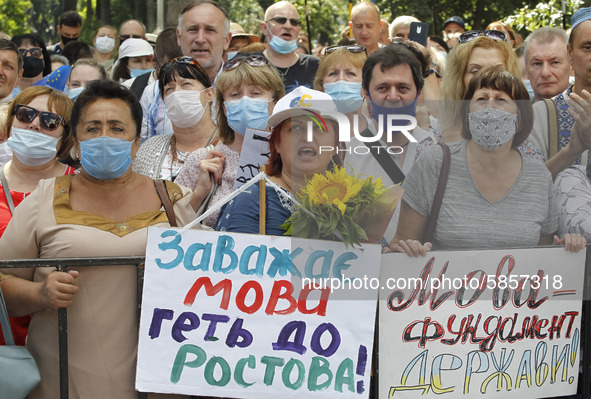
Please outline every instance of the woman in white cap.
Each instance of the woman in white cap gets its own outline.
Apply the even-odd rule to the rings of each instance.
[[[301,86],[278,101],[268,121],[271,131],[269,144],[270,150],[269,162],[266,167],[266,172],[272,185],[267,186],[266,235],[284,235],[285,231],[281,227],[291,215],[293,209],[292,194],[300,190],[314,174],[322,173],[336,166],[342,166],[342,158],[335,154],[338,146],[338,124],[322,114],[326,112],[337,112],[336,106],[330,95]],[[223,209],[217,223],[216,230],[257,234],[259,230],[259,189],[257,185],[250,190],[243,192]],[[312,140],[309,142],[307,131],[312,116],[318,123],[312,122]],[[320,119],[314,115],[320,114]]]
[[[113,69],[111,73],[111,78],[116,81],[123,82],[150,72],[154,71],[154,64],[152,58],[154,52],[152,46],[144,39],[127,39],[120,47],[118,58],[114,65]]]

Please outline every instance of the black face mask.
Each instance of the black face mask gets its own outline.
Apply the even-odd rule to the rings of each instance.
[[[78,39],[78,37],[72,38],[66,37],[62,35],[61,36],[61,41],[64,45],[64,46],[68,44],[70,42],[79,40]]]
[[[23,58],[23,77],[28,78],[36,77],[43,71],[44,67],[44,62],[42,58],[32,57],[33,56],[28,56]]]

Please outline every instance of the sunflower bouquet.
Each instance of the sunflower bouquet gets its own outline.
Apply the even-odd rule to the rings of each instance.
[[[359,174],[355,176],[347,174],[345,168],[336,168],[323,174],[317,174],[307,181],[306,187],[295,196],[299,204],[292,215],[282,227],[287,230],[286,235],[303,238],[325,239],[341,241],[347,245],[358,245],[362,242],[379,242],[388,224],[396,206],[402,194],[402,190],[398,185],[387,189],[383,186],[381,178],[376,179],[372,176],[364,178]]]

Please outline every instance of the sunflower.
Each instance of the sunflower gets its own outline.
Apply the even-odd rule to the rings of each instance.
[[[346,202],[359,193],[363,186],[363,182],[353,176],[349,176],[346,172],[344,168],[335,168],[334,172],[327,171],[325,175],[317,174],[308,182],[306,188],[303,192],[304,195],[308,195],[311,205],[330,204],[337,206],[343,216],[346,210]]]

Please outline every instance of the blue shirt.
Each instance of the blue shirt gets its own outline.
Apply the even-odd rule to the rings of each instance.
[[[223,207],[216,226],[216,230],[232,232],[258,234],[259,232],[259,200],[260,192],[259,185],[257,184],[246,191],[240,194],[230,202]],[[280,227],[291,215],[291,196],[286,190],[278,195],[273,187],[267,186],[266,227],[266,235],[282,236],[286,232]]]

